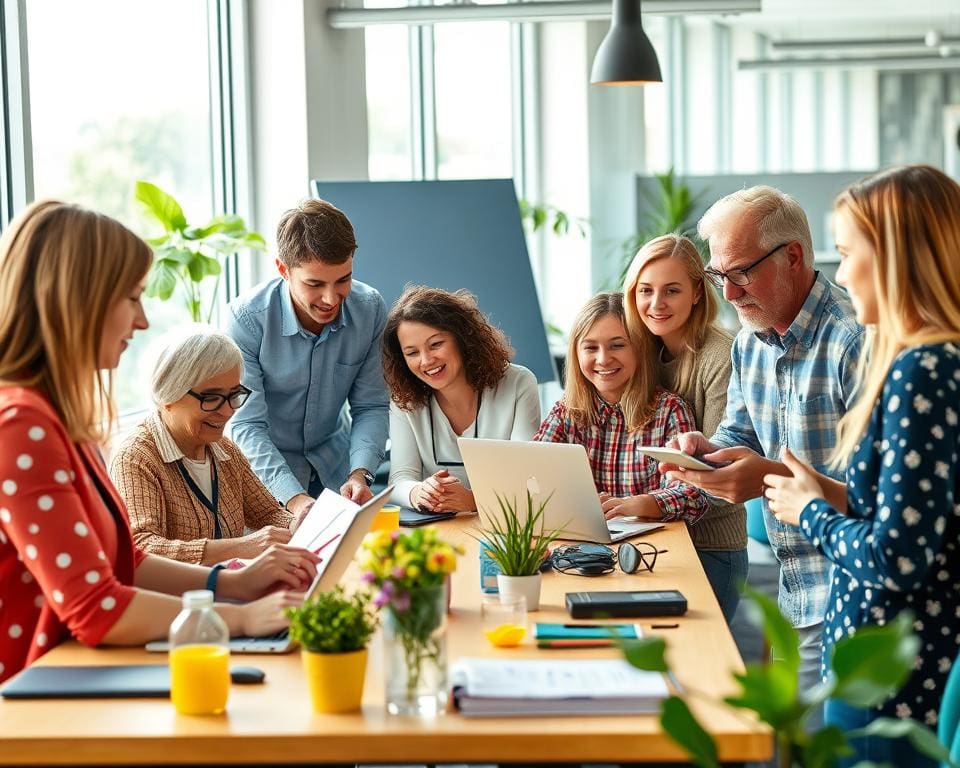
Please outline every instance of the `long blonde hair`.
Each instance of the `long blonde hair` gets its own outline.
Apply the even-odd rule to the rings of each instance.
[[[663,345],[662,340],[651,332],[642,320],[637,306],[636,291],[640,274],[647,265],[660,259],[673,258],[681,262],[692,284],[694,296],[699,292],[700,297],[693,306],[689,317],[683,328],[682,349],[679,359],[677,381],[672,383],[674,391],[685,392],[691,384],[695,374],[696,354],[703,345],[708,331],[714,326],[718,311],[718,302],[714,291],[705,278],[704,265],[695,244],[687,237],[676,234],[667,234],[647,242],[635,256],[627,272],[623,288],[627,329],[635,336],[645,338],[647,343],[658,352]]]
[[[838,443],[831,457],[831,466],[842,466],[865,433],[892,364],[901,350],[921,344],[960,340],[960,271],[957,260],[960,253],[960,185],[935,168],[923,164],[895,168],[872,175],[841,193],[835,201],[835,213],[847,212],[877,252],[873,279],[877,302],[878,321],[872,333],[869,356],[863,367],[863,377],[856,402],[840,421]]]
[[[122,224],[104,215],[56,201],[40,201],[29,206],[11,224],[0,239],[0,383],[39,388],[54,406],[73,440],[103,442],[115,417],[111,376],[98,370],[103,327],[108,312],[144,278],[153,257],[148,246]]]
[[[607,315],[613,316],[626,326],[623,294],[610,292],[597,294],[589,300],[577,315],[570,336],[565,377],[564,404],[579,427],[588,427],[594,418],[596,390],[580,369],[578,353],[579,343],[597,321]],[[637,358],[636,370],[621,399],[620,404],[628,429],[632,431],[642,428],[655,414],[655,397],[657,386],[654,363],[655,355],[653,348],[647,341],[634,335],[627,329],[629,339]]]

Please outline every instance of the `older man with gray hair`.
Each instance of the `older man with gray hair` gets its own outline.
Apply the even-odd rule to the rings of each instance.
[[[109,471],[127,506],[135,542],[142,550],[181,561],[209,565],[231,558],[254,558],[273,544],[286,545],[291,535],[292,517],[263,485],[238,447],[222,434],[227,423],[251,392],[241,384],[242,355],[232,338],[220,332],[193,329],[170,343],[161,352],[152,372],[152,393],[157,409],[117,448]]]
[[[730,194],[716,202],[701,219],[698,233],[709,243],[710,259],[706,275],[736,309],[743,326],[734,342],[725,418],[711,438],[697,432],[680,435],[673,447],[727,465],[712,471],[691,471],[668,465],[672,476],[734,503],[764,495],[762,478],[767,473],[792,474],[778,459],[786,448],[824,474],[842,481],[844,472],[829,469],[828,460],[837,438],[836,426],[854,397],[863,335],[847,295],[814,269],[812,240],[807,218],[795,199],[769,186],[757,186]],[[764,502],[764,517],[769,539],[781,564],[779,598],[781,610],[800,633],[800,689],[809,691],[821,677],[821,634],[829,587],[830,565],[796,528],[778,522]]]

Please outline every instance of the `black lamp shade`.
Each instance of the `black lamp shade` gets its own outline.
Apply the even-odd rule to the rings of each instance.
[[[640,0],[614,0],[611,27],[598,49],[593,62],[591,80],[592,84],[637,84],[662,82],[660,66],[652,44],[642,28]]]

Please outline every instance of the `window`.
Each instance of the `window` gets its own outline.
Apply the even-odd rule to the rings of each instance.
[[[30,0],[27,4],[28,56],[35,195],[37,199],[53,197],[75,202],[118,218],[138,233],[146,233],[133,198],[134,182],[139,179],[150,180],[171,193],[182,203],[189,221],[205,221],[213,214],[211,117],[207,4],[189,0],[133,3],[128,0]],[[120,411],[149,406],[140,367],[149,338],[187,319],[176,296],[170,302],[146,301],[151,330],[136,335],[115,376],[117,400]]]
[[[511,107],[511,52],[510,25],[505,22],[462,22],[435,25],[435,58],[438,177],[445,179],[470,178],[511,178],[513,174]]]
[[[366,27],[365,35],[366,75],[368,122],[368,172],[370,180],[406,180],[412,178],[411,109],[409,48],[409,28],[401,25]]]

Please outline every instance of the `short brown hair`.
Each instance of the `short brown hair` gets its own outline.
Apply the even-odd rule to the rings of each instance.
[[[301,201],[296,207],[285,212],[277,227],[278,258],[288,268],[298,267],[309,261],[318,261],[334,265],[343,264],[354,255],[357,247],[353,226],[343,212],[325,200],[314,198]]]
[[[415,322],[450,333],[454,338],[462,358],[467,381],[478,392],[497,384],[506,372],[514,352],[503,332],[492,325],[478,307],[475,296],[464,290],[452,292],[424,286],[408,286],[390,310],[382,338],[382,357],[385,377],[393,402],[403,409],[409,411],[426,404],[434,390],[413,374],[406,363],[398,338],[398,327],[403,322]]]

